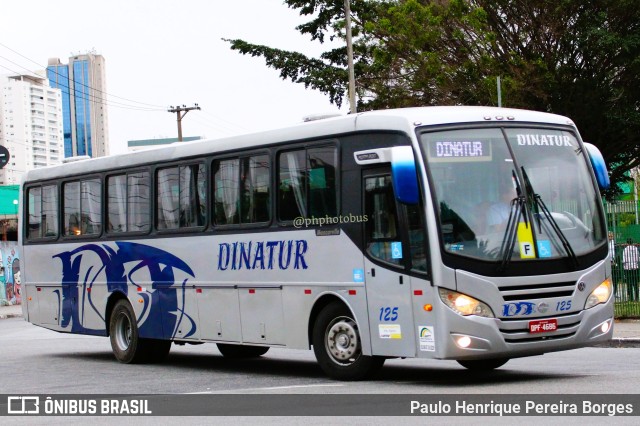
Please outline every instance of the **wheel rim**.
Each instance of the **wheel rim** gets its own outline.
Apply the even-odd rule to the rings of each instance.
[[[132,330],[131,323],[128,317],[124,314],[120,314],[117,319],[116,323],[115,332],[115,339],[118,346],[121,350],[127,350],[131,344],[131,340]]]
[[[361,350],[357,325],[351,318],[343,317],[334,319],[327,328],[327,332],[325,336],[325,347],[332,361],[340,365],[348,365],[353,363],[358,359],[361,354]]]

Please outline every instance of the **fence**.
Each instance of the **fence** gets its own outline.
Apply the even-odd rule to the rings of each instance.
[[[640,251],[640,228],[639,219],[640,207],[637,201],[618,201],[613,203],[605,202],[604,204],[608,227],[610,234],[613,238],[610,242],[610,248],[613,252],[612,275],[614,285],[615,307],[615,318],[640,318],[640,297],[639,293],[640,271],[639,255]]]

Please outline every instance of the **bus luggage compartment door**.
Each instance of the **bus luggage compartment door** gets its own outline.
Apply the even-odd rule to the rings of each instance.
[[[239,291],[240,313],[242,326],[242,340],[246,343],[277,344],[285,344],[282,286],[239,287]]]

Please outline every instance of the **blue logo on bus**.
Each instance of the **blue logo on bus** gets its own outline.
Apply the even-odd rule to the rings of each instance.
[[[178,325],[183,321],[189,321],[191,325],[190,330],[181,337],[190,337],[196,330],[195,321],[185,313],[186,288],[187,278],[181,283],[175,283],[175,271],[179,270],[195,278],[194,272],[184,261],[169,252],[147,245],[124,242],[116,242],[116,250],[105,244],[87,244],[70,251],[62,252],[52,257],[61,259],[62,265],[62,296],[59,309],[61,313],[60,324],[63,328],[70,327],[72,332],[105,335],[105,328],[93,329],[85,327],[83,321],[89,310],[106,322],[102,312],[96,308],[91,291],[98,276],[104,277],[109,295],[118,291],[127,297],[132,292],[143,305],[139,320],[143,319],[139,325],[141,338],[173,338]],[[132,276],[137,272],[145,269],[148,273],[152,291],[140,291]]]

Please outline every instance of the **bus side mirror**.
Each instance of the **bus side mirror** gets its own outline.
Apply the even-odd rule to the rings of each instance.
[[[606,164],[602,155],[599,149],[594,145],[589,143],[583,142],[588,154],[596,179],[600,189],[608,189],[610,186],[610,181]]]
[[[391,163],[391,172],[395,196],[398,201],[405,204],[418,204],[420,199],[415,158],[411,146],[397,146],[393,147],[355,152],[354,155],[356,163],[360,165],[383,163]]]
[[[396,198],[401,202],[407,204],[418,204],[420,199],[419,195],[416,165],[411,146],[391,147],[391,159],[392,177]]]

